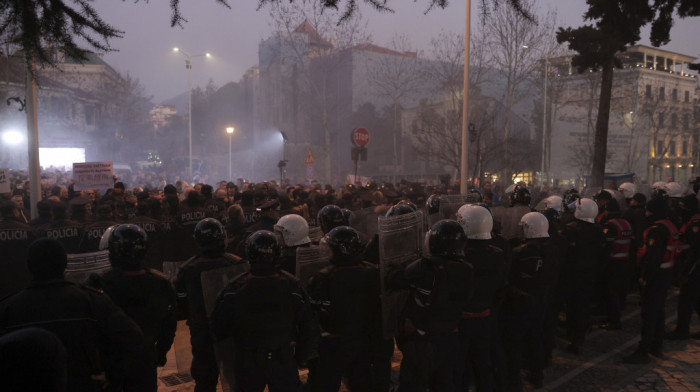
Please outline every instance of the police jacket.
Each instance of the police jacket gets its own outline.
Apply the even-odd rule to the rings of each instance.
[[[644,243],[643,247],[638,250],[638,262],[640,269],[640,278],[647,282],[651,282],[656,278],[671,273],[674,265],[674,258],[679,240],[679,234],[674,225],[669,219],[658,219],[655,223],[646,229],[643,235]]]
[[[416,334],[421,336],[426,334],[435,335],[443,335],[456,332],[459,324],[461,313],[474,291],[474,272],[471,264],[460,260],[448,260],[441,257],[434,256],[429,259],[419,259],[405,266],[390,270],[386,276],[386,285],[392,290],[408,289],[410,293],[402,313],[403,333],[407,336]]]
[[[30,245],[36,238],[36,233],[32,227],[13,218],[4,218],[0,223],[0,299],[5,297],[26,287],[31,280],[31,275],[28,270],[26,265],[27,253]]]
[[[612,216],[603,223],[603,231],[606,241],[606,248],[605,255],[608,261],[615,262],[629,260],[636,251],[634,247],[634,233],[631,224],[623,218]]]
[[[505,287],[506,272],[505,268],[508,264],[506,253],[501,249],[493,245],[490,240],[479,240],[469,239],[465,251],[465,257],[468,262],[472,264],[474,277],[474,295],[465,305],[463,309],[465,315],[489,311],[495,304],[499,292]]]
[[[181,317],[188,319],[187,324],[194,329],[209,329],[209,319],[206,310],[202,288],[201,275],[202,272],[229,267],[244,262],[238,257],[228,253],[224,253],[218,256],[195,256],[186,261],[180,268],[174,283],[178,299],[178,307]]]
[[[553,278],[557,275],[550,271],[558,267],[558,258],[562,256],[558,253],[558,249],[552,245],[549,238],[528,239],[524,244],[514,249],[511,266],[508,276],[508,283],[511,289],[508,295],[515,296],[525,295],[537,299],[542,300],[552,288],[556,282]]]
[[[137,225],[145,231],[148,237],[149,245],[148,250],[143,262],[145,267],[152,268],[162,271],[163,254],[165,247],[172,246],[172,244],[165,242],[165,233],[161,224],[159,221],[146,215],[138,215],[131,219],[130,219],[128,223]]]
[[[94,252],[98,251],[101,238],[105,231],[110,227],[117,224],[117,222],[110,220],[99,220],[85,226],[80,242],[79,249],[81,253]]]
[[[309,306],[309,302],[297,279],[284,271],[272,275],[258,276],[248,273],[240,275],[229,283],[220,294],[211,317],[211,329],[216,341],[230,338],[234,338],[236,350],[249,350],[264,349],[272,351],[279,350],[286,350],[295,345],[297,361],[304,362],[316,353],[320,334],[320,328]]]
[[[605,248],[606,241],[603,235],[601,226],[597,224],[576,219],[567,224],[561,232],[568,242],[567,255],[565,259],[564,272],[569,279],[576,279],[581,276],[590,277],[596,273]]]
[[[133,320],[140,326],[145,338],[143,351],[150,352],[155,348],[157,353],[161,355],[167,354],[174,340],[177,323],[177,306],[174,288],[166,276],[159,272],[151,269],[125,270],[121,268],[112,268],[101,275],[95,274],[91,275],[88,281],[88,285],[102,290]]]
[[[29,326],[43,328],[57,335],[67,349],[67,391],[100,391],[99,384],[91,379],[106,376],[112,386],[119,386],[126,375],[134,370],[130,367],[139,358],[143,344],[143,336],[138,326],[102,292],[60,279],[45,281],[32,281],[28,288],[0,302],[0,330],[10,331]]]
[[[307,288],[312,306],[317,315],[325,336],[336,336],[354,338],[367,338],[379,328],[381,328],[380,313],[381,306],[380,299],[380,279],[378,269],[373,265],[362,263],[351,265],[332,265],[324,268],[311,279]]]
[[[622,218],[628,221],[631,225],[633,230],[635,249],[641,248],[643,244],[643,233],[649,225],[649,223],[645,215],[645,208],[642,206],[634,205],[628,207],[623,213]]]
[[[79,246],[83,231],[83,225],[79,222],[67,219],[59,219],[41,227],[39,230],[39,236],[55,239],[62,243],[65,249],[68,254],[76,253],[80,253]]]
[[[694,276],[700,276],[700,269],[697,265],[700,258],[700,212],[691,216],[689,220],[683,225],[680,232],[682,243],[679,248],[683,253],[685,257],[683,266],[684,278],[688,278],[691,274]]]

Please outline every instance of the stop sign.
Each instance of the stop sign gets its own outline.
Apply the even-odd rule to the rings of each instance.
[[[363,127],[358,127],[353,130],[351,135],[352,141],[356,146],[360,147],[364,147],[368,145],[370,139],[370,135],[367,129]]]

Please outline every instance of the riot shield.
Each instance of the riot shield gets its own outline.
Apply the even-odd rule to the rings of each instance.
[[[214,309],[219,294],[232,279],[241,274],[248,272],[249,268],[248,263],[240,262],[240,263],[225,267],[204,271],[200,275],[204,303],[207,316],[210,316]],[[233,369],[233,353],[234,351],[233,338],[229,338],[214,343],[214,347],[215,355],[220,372],[220,380],[223,391],[232,391],[235,384]]]
[[[176,278],[179,271],[179,267],[186,261],[163,261],[163,272],[168,278],[172,282],[174,282]]]
[[[408,290],[391,291],[385,285],[385,278],[389,270],[403,263],[417,259],[421,257],[424,232],[424,220],[422,211],[417,211],[413,213],[396,216],[378,218],[380,261],[382,320],[383,335],[385,339],[390,339],[398,334],[398,320],[409,294]]]
[[[92,273],[99,273],[108,270],[111,266],[109,259],[109,251],[105,250],[96,252],[73,254],[68,254],[68,260],[65,272],[65,279],[72,282],[80,284],[84,283]]]
[[[308,247],[300,247],[296,249],[296,271],[295,275],[304,289],[306,289],[308,285],[309,279],[315,275],[319,271],[330,264],[330,250],[324,246],[312,246]]]
[[[323,237],[323,233],[320,227],[316,226],[310,226],[309,229],[309,234],[308,234],[310,239],[313,244],[318,244],[321,238]]]
[[[440,206],[439,217],[434,221],[436,222],[443,219],[449,219],[456,220],[456,214],[460,207],[465,204],[475,202],[469,195],[444,195],[440,197]]]
[[[377,219],[379,215],[375,211],[377,207],[369,207],[353,212],[353,215],[350,220],[350,226],[367,236],[368,238],[372,238],[377,232]]]

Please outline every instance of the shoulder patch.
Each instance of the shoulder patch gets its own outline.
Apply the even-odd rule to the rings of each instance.
[[[656,241],[652,238],[648,240],[647,243],[649,246],[653,246],[655,242]]]

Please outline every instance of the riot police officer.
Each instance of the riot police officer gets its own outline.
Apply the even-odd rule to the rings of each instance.
[[[26,266],[26,257],[30,245],[36,238],[36,234],[33,228],[27,224],[20,222],[19,208],[14,202],[8,201],[4,201],[0,206],[0,216],[3,218],[0,221],[0,300],[10,294],[25,288],[32,278]]]
[[[270,231],[261,230],[254,233],[247,240],[246,255],[250,265],[250,273],[240,275],[228,284],[220,294],[211,317],[212,330],[217,341],[233,338],[234,348],[233,371],[235,375],[236,390],[256,392],[262,392],[268,385],[271,391],[298,391],[301,383],[297,369],[315,355],[320,331],[317,323],[309,307],[308,299],[295,278],[279,268],[280,247],[277,237]]]
[[[165,366],[166,356],[174,340],[177,325],[176,296],[172,285],[164,274],[143,266],[149,243],[145,230],[133,224],[121,224],[109,228],[104,234],[101,241],[100,250],[108,250],[112,268],[101,275],[94,274],[90,276],[88,284],[103,291],[133,320],[138,324],[145,338],[142,354],[136,368],[136,373],[125,380],[124,391],[148,391],[155,392],[157,388],[157,366]]]
[[[556,249],[550,246],[547,217],[538,212],[532,212],[524,215],[521,219],[525,243],[515,248],[508,277],[508,290],[500,313],[499,322],[502,333],[503,345],[506,355],[506,391],[522,391],[522,385],[520,377],[520,370],[523,364],[524,348],[529,353],[527,362],[530,380],[536,389],[543,386],[543,370],[545,360],[543,334],[542,335],[546,306],[546,297],[555,282],[551,280],[552,274],[549,270],[557,268],[558,256]]]
[[[521,238],[521,230],[519,224],[521,217],[527,213],[532,211],[529,205],[531,201],[531,196],[529,190],[525,187],[521,185],[516,185],[513,191],[510,195],[510,208],[506,209],[501,224],[501,233],[506,239],[511,240]]]
[[[319,346],[319,360],[313,388],[322,391],[339,391],[341,376],[346,376],[348,380],[347,386],[354,391],[372,391],[377,390],[370,385],[372,364],[370,358],[372,337],[381,330],[380,307],[380,286],[379,273],[376,266],[361,262],[363,246],[358,232],[349,226],[340,226],[331,230],[321,241],[321,246],[330,248],[331,254],[331,266],[324,268],[310,280],[308,291],[312,306],[318,316],[322,331],[322,339]]]
[[[386,279],[387,285],[392,289],[409,289],[409,297],[402,314],[402,330],[397,338],[397,343],[403,354],[398,392],[411,391],[424,391],[428,388],[435,391],[452,390],[454,386],[454,379],[459,352],[459,339],[456,331],[460,323],[460,315],[473,291],[473,270],[471,264],[464,261],[464,250],[467,240],[461,225],[452,220],[441,220],[434,224],[426,235],[427,251],[423,258],[388,272]]]
[[[191,368],[191,374],[196,384],[196,391],[215,391],[218,381],[218,370],[209,323],[202,286],[201,275],[204,271],[221,270],[243,263],[239,257],[225,252],[226,236],[223,226],[216,219],[206,218],[197,223],[193,233],[200,249],[198,255],[192,257],[181,266],[174,283],[178,299],[178,307],[181,313],[186,319],[189,326],[193,358]]]
[[[108,204],[100,204],[96,209],[96,220],[86,226],[85,225],[79,247],[81,253],[86,252],[96,252],[99,248],[99,244],[103,234],[108,228],[117,224],[112,218],[112,207]]]
[[[562,197],[562,210],[560,214],[560,224],[562,227],[567,225],[567,224],[575,219],[574,215],[576,207],[576,203],[581,197],[579,193],[575,188],[570,188],[572,189],[567,190]]]
[[[334,228],[338,226],[345,226],[349,225],[349,221],[343,211],[339,206],[335,205],[326,205],[318,212],[317,217],[318,224],[322,231],[324,235]]]
[[[672,282],[675,253],[678,245],[679,233],[675,226],[668,218],[668,207],[664,198],[653,198],[646,205],[646,214],[654,223],[644,231],[644,245],[638,252],[638,263],[640,267],[639,282],[641,291],[642,321],[641,339],[637,349],[629,355],[623,358],[623,362],[635,364],[646,363],[650,361],[648,353],[658,357],[663,357],[663,342],[665,323],[665,307],[667,292]]]
[[[575,220],[567,224],[562,231],[562,235],[566,238],[569,244],[566,254],[566,261],[563,267],[563,278],[568,289],[566,309],[568,333],[570,339],[570,343],[566,350],[573,354],[580,354],[582,345],[590,325],[590,311],[595,283],[596,274],[605,244],[602,229],[595,221],[598,214],[598,208],[596,202],[588,198],[581,198],[576,203],[576,209],[574,213]]]
[[[466,259],[473,265],[474,275],[479,278],[474,280],[474,295],[462,308],[459,332],[461,357],[460,362],[462,379],[458,381],[458,386],[465,391],[471,382],[469,375],[473,373],[477,391],[491,391],[494,387],[494,363],[499,360],[493,358],[494,347],[497,343],[496,328],[496,300],[498,292],[505,286],[506,267],[509,261],[504,250],[494,245],[491,233],[493,225],[492,216],[486,208],[475,205],[463,205],[457,212],[458,221],[466,234],[467,240],[464,250]]]
[[[152,268],[161,271],[163,270],[163,255],[164,247],[173,246],[165,241],[165,232],[159,221],[150,216],[151,203],[146,199],[140,199],[136,207],[136,214],[133,218],[129,219],[129,223],[140,227],[148,237],[148,250],[143,260],[143,267]]]
[[[55,239],[41,238],[32,243],[28,251],[27,266],[34,279],[26,289],[0,302],[0,329],[12,331],[31,325],[53,332],[65,346],[67,357],[67,391],[77,391],[98,392],[108,385],[118,391],[139,361],[143,344],[143,336],[138,326],[103,293],[95,289],[75,284],[64,279],[64,274],[67,263],[67,254],[62,244]]]
[[[62,243],[68,254],[79,253],[79,245],[83,230],[83,225],[79,222],[68,219],[68,211],[65,204],[58,202],[52,202],[51,207],[52,221],[39,229],[39,236],[55,239]]]

